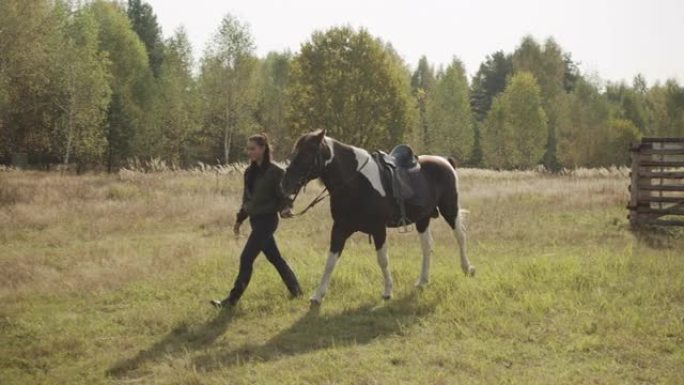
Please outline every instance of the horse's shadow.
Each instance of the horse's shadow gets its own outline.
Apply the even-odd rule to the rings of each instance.
[[[433,312],[436,304],[419,299],[418,293],[412,292],[398,299],[383,303],[373,302],[334,315],[321,315],[318,308],[312,308],[289,327],[279,333],[263,344],[246,344],[231,350],[219,348],[193,358],[193,363],[196,368],[203,371],[210,371],[218,368],[234,366],[242,362],[255,361],[264,362],[323,349],[333,346],[337,347],[355,344],[366,344],[378,338],[393,335],[401,335],[424,316]],[[120,361],[108,369],[107,374],[114,377],[126,377],[136,372],[144,363],[157,361],[161,358],[195,350],[203,350],[223,335],[234,318],[232,311],[224,311],[210,321],[200,326],[190,327],[186,324],[179,325],[160,341],[131,358]]]
[[[394,335],[402,335],[423,317],[433,312],[435,307],[434,303],[421,301],[418,294],[414,292],[395,300],[380,304],[374,302],[333,315],[321,315],[318,308],[312,308],[288,328],[282,331],[263,344],[246,344],[231,350],[215,351],[195,357],[194,364],[196,368],[205,371],[228,367],[251,361],[260,362],[274,361],[286,357],[325,349],[333,346],[337,347],[350,345],[367,344],[376,339]]]

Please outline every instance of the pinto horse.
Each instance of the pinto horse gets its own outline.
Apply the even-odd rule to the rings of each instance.
[[[327,290],[334,269],[340,257],[347,239],[354,233],[359,231],[370,235],[373,239],[377,255],[377,260],[384,278],[384,291],[382,297],[389,300],[392,296],[393,282],[389,268],[387,237],[387,227],[399,226],[390,218],[397,218],[398,206],[381,179],[381,167],[366,150],[345,144],[327,136],[325,130],[318,130],[299,137],[295,145],[282,184],[284,193],[294,200],[302,187],[312,180],[320,178],[330,194],[330,207],[333,219],[329,252],[320,285],[311,298],[312,305],[320,304]],[[452,229],[459,244],[462,271],[468,276],[474,275],[475,271],[466,254],[466,234],[458,199],[458,178],[453,162],[442,157],[422,154],[418,159],[425,198],[418,204],[405,203],[405,218],[415,225],[420,236],[423,256],[421,274],[415,286],[422,287],[428,283],[433,241],[429,226],[431,218],[436,218],[441,214]]]

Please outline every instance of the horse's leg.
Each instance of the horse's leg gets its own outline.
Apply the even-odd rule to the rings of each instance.
[[[423,287],[429,282],[430,268],[431,256],[433,245],[433,240],[429,226],[430,222],[430,218],[429,217],[416,222],[416,228],[420,236],[422,252],[422,263],[420,276],[416,284],[417,287]]]
[[[456,198],[452,202],[444,202],[440,203],[439,208],[440,212],[454,232],[454,234],[458,242],[460,254],[461,268],[466,276],[475,276],[475,267],[470,262],[467,256],[466,243],[466,230],[463,221],[463,210],[459,210]]]
[[[377,254],[377,260],[383,275],[384,283],[384,290],[382,298],[387,300],[392,298],[393,282],[389,268],[388,246],[386,234],[386,228],[384,227],[372,234]]]
[[[324,270],[319,287],[310,299],[312,305],[316,305],[320,304],[327,291],[330,281],[332,273],[340,256],[347,238],[351,235],[351,232],[347,230],[335,223],[331,233],[331,240],[330,249]]]
[[[461,266],[463,271],[466,276],[475,276],[475,268],[470,262],[467,256],[466,249],[466,230],[465,225],[463,222],[463,210],[458,210],[456,216],[455,223],[453,227],[455,235],[457,239],[459,246],[460,252]]]

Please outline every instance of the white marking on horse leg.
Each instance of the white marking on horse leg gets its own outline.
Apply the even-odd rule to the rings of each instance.
[[[330,252],[328,256],[324,270],[319,287],[311,298],[311,302],[321,303],[323,298],[326,294],[331,277],[333,271],[337,262],[339,255],[339,253]]]
[[[392,295],[393,286],[393,282],[389,268],[388,244],[386,240],[381,248],[377,250],[377,260],[382,272],[384,280],[384,288],[383,299],[390,299]]]
[[[461,267],[464,273],[468,276],[474,276],[475,272],[475,267],[471,265],[466,253],[466,231],[462,216],[463,210],[459,210],[455,220],[455,224],[454,233],[458,242],[459,246],[461,263]]]
[[[386,192],[383,186],[380,174],[380,170],[378,164],[372,159],[370,154],[366,150],[355,147],[352,147],[357,161],[357,170],[369,181],[371,185],[382,197],[386,197]]]
[[[423,233],[420,233],[421,245],[423,257],[422,262],[421,273],[419,279],[416,284],[417,287],[422,287],[426,285],[429,281],[430,269],[431,257],[433,246],[433,239],[431,233],[430,227],[428,226]]]

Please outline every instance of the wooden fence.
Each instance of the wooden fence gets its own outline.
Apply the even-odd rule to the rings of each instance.
[[[633,144],[631,148],[631,174],[629,216],[632,227],[636,227],[646,224],[672,226],[684,226],[684,138],[643,138],[641,142]]]

